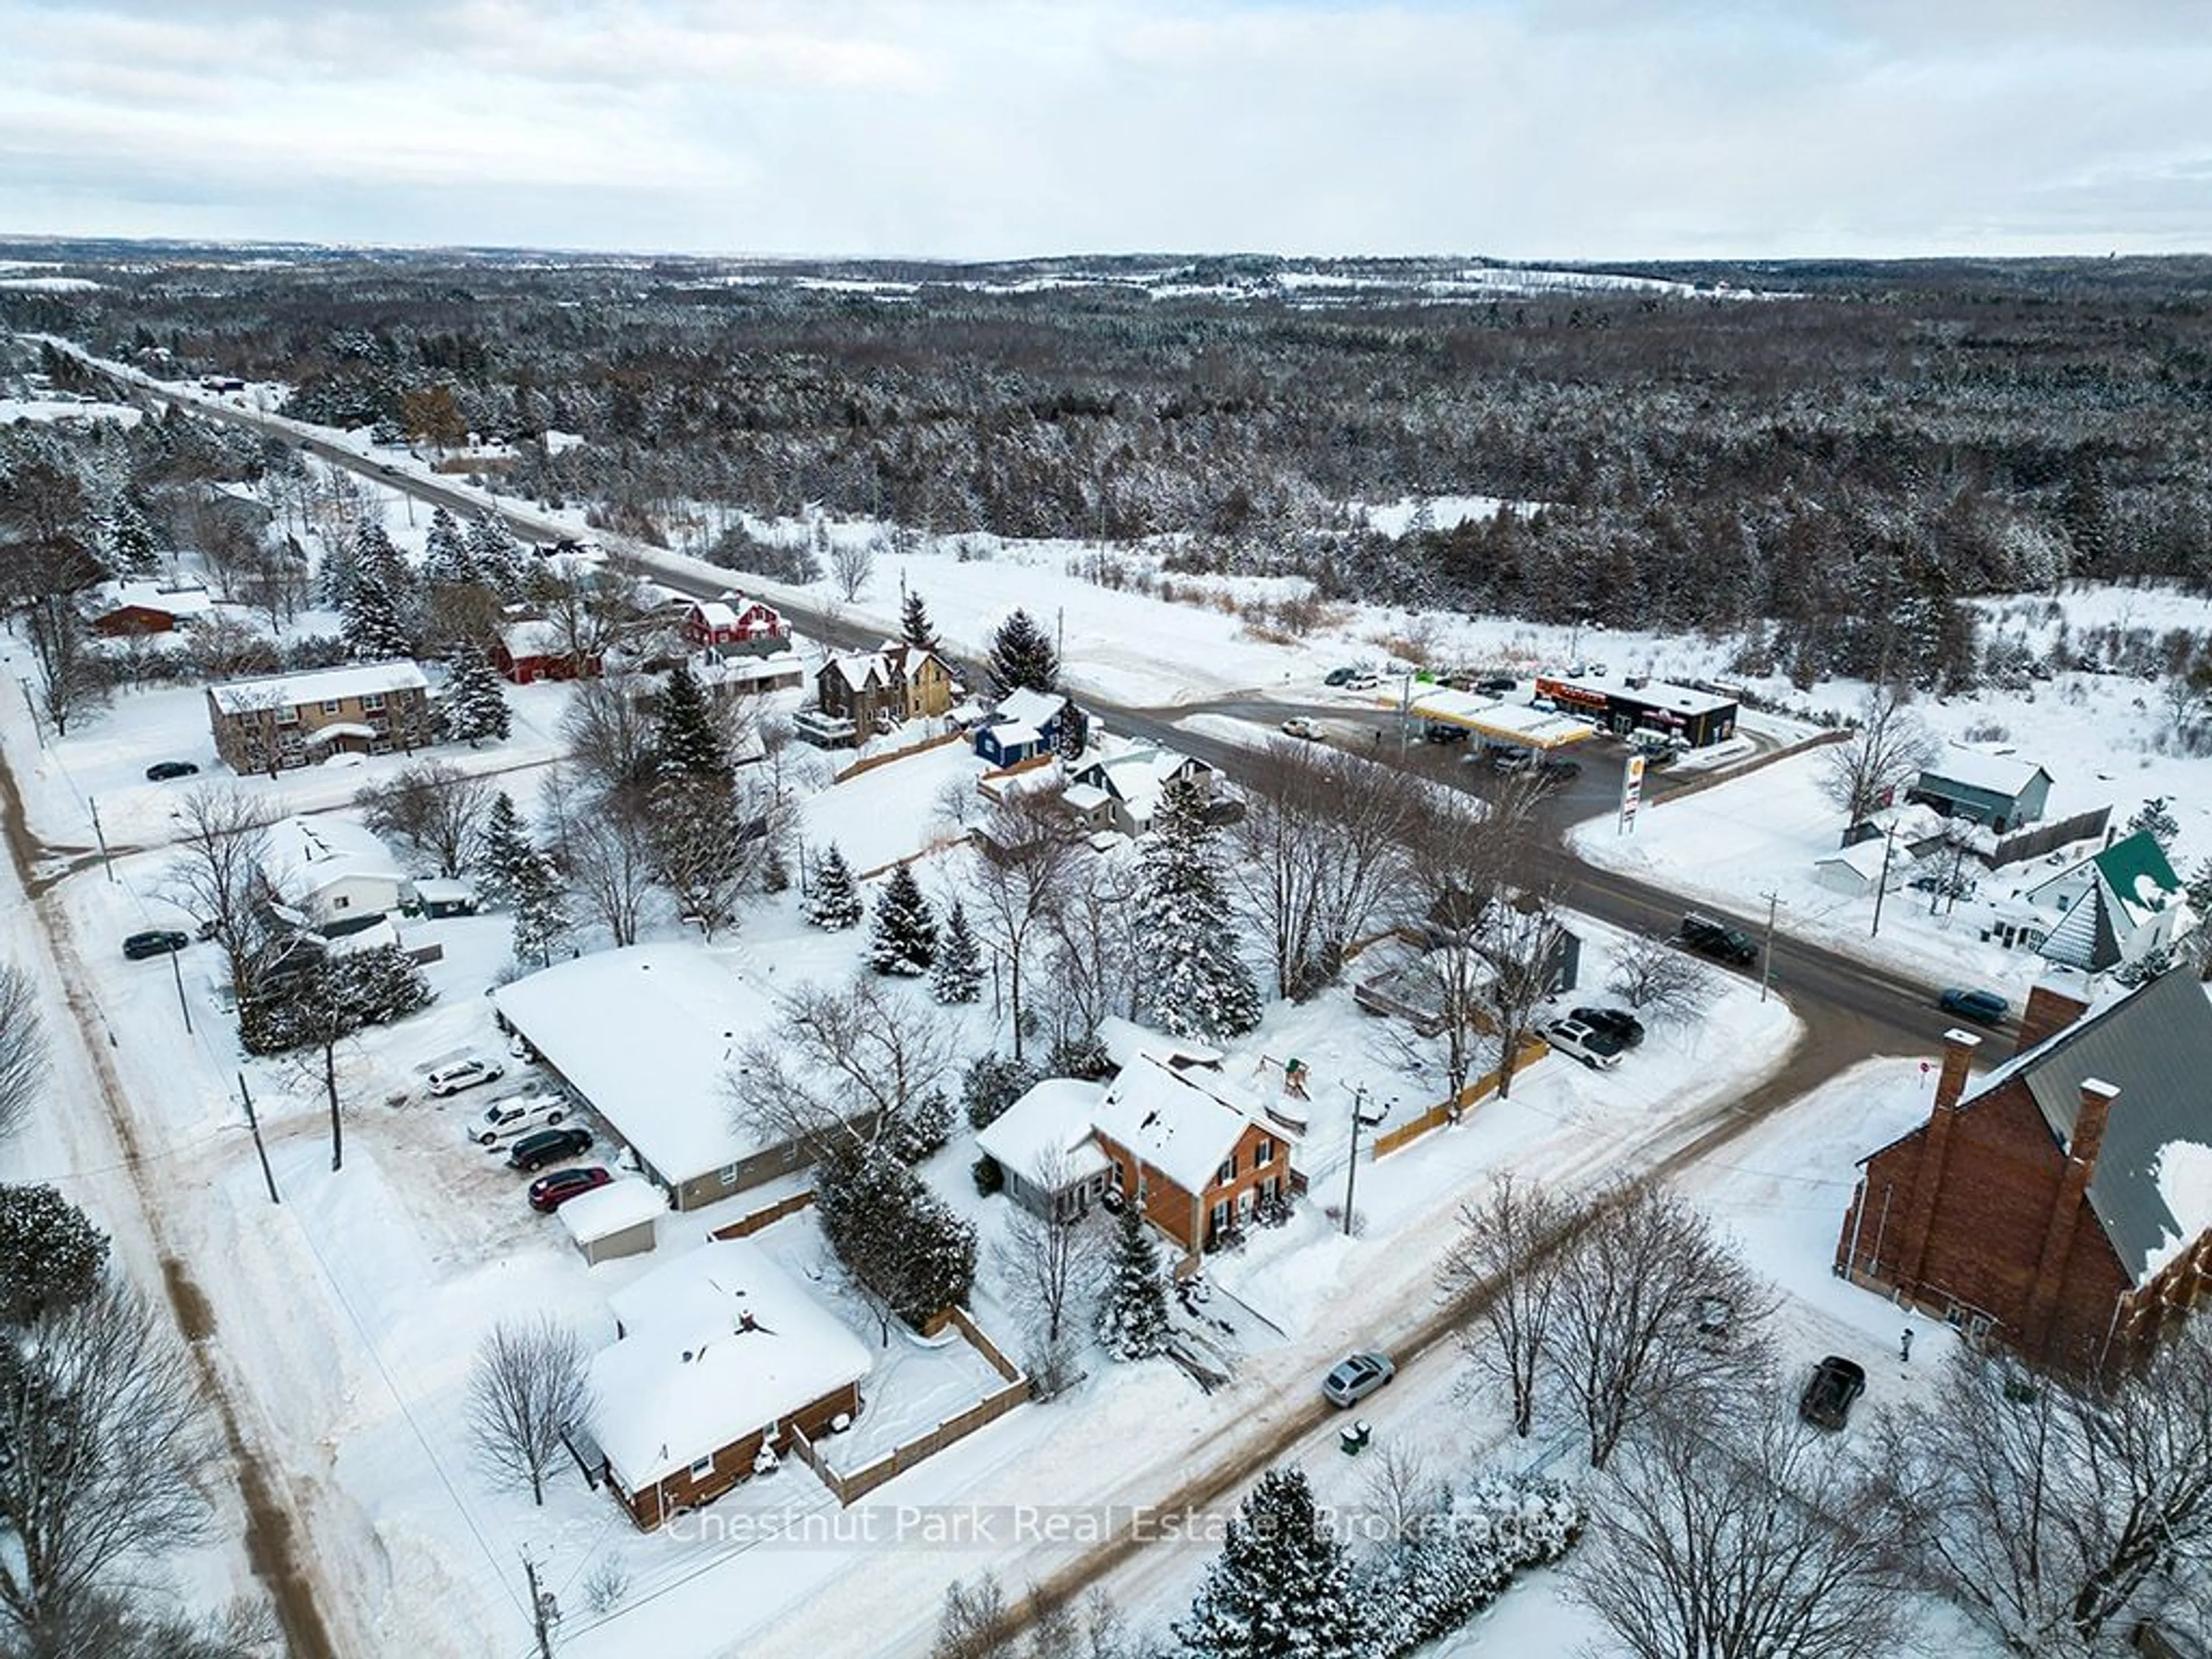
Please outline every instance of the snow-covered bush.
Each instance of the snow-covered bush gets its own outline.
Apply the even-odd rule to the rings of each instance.
[[[1446,1496],[1367,1564],[1358,1578],[1359,1598],[1365,1607],[1371,1656],[1392,1659],[1462,1626],[1496,1599],[1522,1571],[1559,1560],[1579,1538],[1586,1515],[1578,1497],[1558,1483],[1537,1477],[1492,1473],[1479,1477],[1466,1489]]]

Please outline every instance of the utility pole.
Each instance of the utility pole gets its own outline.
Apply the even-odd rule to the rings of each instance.
[[[1352,1234],[1358,1152],[1361,1129],[1378,1125],[1389,1113],[1387,1106],[1370,1118],[1363,1111],[1367,1088],[1363,1085],[1354,1089],[1354,1107],[1351,1127],[1351,1153],[1347,1164],[1346,1194],[1342,1231],[1347,1237]]]
[[[173,949],[167,953],[172,963],[174,981],[185,1029],[189,1036],[194,1032],[188,1001],[182,981],[179,958],[181,951]]]
[[[1762,1004],[1767,1001],[1771,982],[1776,914],[1778,904],[1778,895],[1775,890],[1770,890],[1762,895],[1769,902],[1769,911],[1766,926],[1765,947],[1762,952],[1762,970],[1760,986],[1760,1000]]]
[[[272,1205],[281,1205],[281,1197],[274,1180],[252,1101],[242,1071],[238,1074],[242,1101],[249,1129],[252,1136]]]
[[[88,796],[87,802],[91,823],[102,860],[106,878],[111,884],[115,883],[111,858],[97,810],[96,799]]]
[[[526,1553],[522,1557],[530,1599],[534,1633],[540,1659],[553,1659],[550,1625],[557,1615],[551,1593],[540,1591],[535,1563]]]
[[[1883,902],[1887,886],[1894,842],[1895,823],[1893,820],[1885,836],[1885,848],[1874,908],[1871,937],[1878,937]]]

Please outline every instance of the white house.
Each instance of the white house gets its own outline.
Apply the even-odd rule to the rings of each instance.
[[[2144,831],[2126,837],[2057,875],[2014,895],[2019,905],[2044,920],[2044,938],[2033,943],[2039,954],[2055,964],[2088,972],[2101,972],[2135,963],[2154,952],[2170,949],[2199,921],[2187,902],[2183,885],[2155,839]]]
[[[1215,770],[1205,762],[1152,744],[1121,743],[1088,756],[1073,772],[1066,804],[1093,829],[1112,828],[1133,837],[1148,832],[1167,786],[1176,780],[1191,780],[1205,793],[1211,793]]]
[[[286,817],[270,828],[266,869],[281,900],[297,909],[317,932],[337,935],[365,928],[396,911],[416,907],[416,888],[381,842],[364,826],[334,814]]]
[[[1814,861],[1814,878],[1823,888],[1852,897],[1870,897],[1880,885],[1893,892],[1903,884],[1910,859],[1893,854],[1885,838],[1865,841],[1827,854]],[[1888,866],[1886,879],[1884,871],[1886,860]]]

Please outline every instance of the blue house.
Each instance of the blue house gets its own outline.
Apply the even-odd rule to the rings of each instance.
[[[994,766],[1008,767],[1056,750],[1063,726],[1069,717],[1070,704],[1065,696],[1020,687],[1002,699],[994,714],[974,732],[974,753]]]
[[[2007,757],[1996,756],[1953,744],[1922,770],[1907,799],[1929,805],[1946,816],[1966,817],[2002,833],[2041,819],[2052,780],[2041,766]]]

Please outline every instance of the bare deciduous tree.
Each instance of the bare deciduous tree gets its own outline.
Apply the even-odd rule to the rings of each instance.
[[[177,856],[170,862],[162,884],[163,895],[195,918],[223,952],[234,991],[242,999],[252,994],[253,962],[263,932],[258,905],[266,885],[264,867],[270,854],[270,811],[265,804],[230,784],[208,783],[189,791],[180,804],[181,830]]]
[[[580,1422],[592,1409],[587,1352],[573,1329],[544,1316],[527,1323],[502,1322],[482,1342],[469,1379],[467,1411],[471,1436],[479,1455],[501,1476],[531,1489],[535,1503],[543,1505],[544,1481],[562,1454],[564,1431]]]
[[[1679,1196],[1645,1183],[1634,1183],[1601,1200],[1589,1224],[1561,1254],[1549,1319],[1548,1362],[1559,1374],[1589,1439],[1591,1465],[1602,1469],[1626,1437],[1650,1420],[1663,1405],[1682,1411],[1724,1401],[1758,1381],[1768,1364],[1760,1330],[1776,1304],[1771,1292],[1696,1208]]]
[[[386,782],[362,788],[354,798],[368,827],[376,833],[398,839],[435,864],[440,876],[454,877],[470,862],[495,790],[487,780],[465,774],[445,762],[432,760],[405,766]]]
[[[828,555],[831,574],[839,595],[848,604],[856,601],[866,588],[875,568],[876,550],[872,541],[850,537],[834,542]]]
[[[538,610],[552,634],[558,653],[580,664],[603,658],[611,648],[646,624],[651,608],[638,581],[604,567],[595,568],[574,559],[560,558],[539,562],[531,569],[526,586],[527,598]]]
[[[1768,1411],[1737,1429],[1670,1412],[1652,1423],[1650,1432],[1626,1450],[1590,1509],[1590,1534],[1569,1571],[1570,1594],[1595,1612],[1635,1659],[1872,1659],[1894,1651],[1905,1565],[1896,1511],[1878,1474],[1838,1458],[1814,1430]]]
[[[656,768],[657,727],[639,676],[611,673],[605,678],[576,682],[559,727],[574,771],[590,791],[611,798],[641,793],[648,786]]]
[[[1462,1235],[1438,1274],[1447,1294],[1474,1300],[1475,1328],[1462,1331],[1462,1342],[1478,1370],[1506,1386],[1511,1402],[1514,1431],[1523,1438],[1531,1434],[1536,1413],[1538,1386],[1548,1345],[1562,1246],[1581,1218],[1561,1197],[1543,1186],[1519,1182],[1509,1171],[1494,1177],[1487,1194],[1461,1207]]]
[[[32,1652],[79,1650],[37,1645],[41,1632],[68,1630],[99,1599],[125,1588],[121,1580],[133,1563],[204,1536],[209,1518],[198,1480],[213,1454],[191,1365],[153,1304],[125,1286],[110,1285],[90,1299],[40,1320],[19,1340],[0,1341],[0,1530],[9,1540],[0,1553],[0,1621],[32,1642]]]
[[[593,810],[571,814],[557,836],[560,862],[583,914],[606,927],[616,947],[635,944],[655,883],[655,869],[646,823],[642,816],[602,804]]]
[[[1036,997],[1054,1039],[1064,1042],[1091,1036],[1108,1016],[1135,1018],[1141,987],[1141,959],[1137,948],[1140,920],[1135,870],[1106,860],[1084,860],[1072,866],[1060,898],[1044,915],[1044,981]]]
[[[2169,1583],[2200,1580],[2212,1565],[2212,1336],[2198,1316],[2169,1331],[2163,1347],[2142,1370],[2099,1379],[2027,1376],[2005,1358],[1960,1348],[1936,1407],[1899,1434],[1896,1450],[1927,1565],[1939,1584],[1996,1627],[2009,1645],[2026,1653],[2086,1656],[2129,1625]]]
[[[801,1145],[817,1164],[861,1154],[891,1138],[896,1146],[921,1128],[924,1109],[951,1074],[957,1042],[937,1006],[864,972],[842,986],[808,984],[785,997],[782,1018],[773,1037],[751,1042],[742,1052],[726,1084],[739,1122]]]
[[[1936,757],[1936,742],[1917,715],[1911,711],[1903,692],[1893,687],[1877,686],[1869,690],[1856,716],[1856,732],[1848,741],[1824,750],[1820,783],[1823,793],[1846,816],[1845,833],[1885,805]]]
[[[14,963],[0,964],[0,1142],[21,1129],[46,1082],[51,1056],[40,1015],[36,984],[26,969]]]
[[[1638,1011],[1657,1018],[1687,1021],[1698,1016],[1717,994],[1720,983],[1710,969],[1682,950],[1672,934],[1665,932],[1641,934],[1627,941],[1615,955],[1607,983],[1609,989]]]
[[[1030,1373],[1047,1397],[1068,1385],[1070,1334],[1085,1325],[1086,1305],[1100,1286],[1106,1265],[1108,1241],[1094,1216],[1086,1211],[1040,1214],[1017,1204],[1009,1210],[1002,1257],[1012,1280],[1010,1296],[1038,1328]],[[1069,1173],[1066,1155],[1054,1149],[1039,1158],[1033,1171],[1024,1171],[1046,1191],[1057,1191]]]
[[[0,606],[20,617],[39,680],[39,708],[58,732],[66,732],[70,717],[105,695],[108,685],[105,660],[94,648],[81,606],[81,597],[108,574],[93,550],[89,514],[82,487],[74,472],[40,460],[18,468],[0,494]]]
[[[1084,848],[1058,790],[1016,786],[988,811],[974,833],[972,872],[975,908],[1006,977],[1015,1059],[1023,1058],[1025,1033],[1024,970],[1036,928],[1061,897]]]

